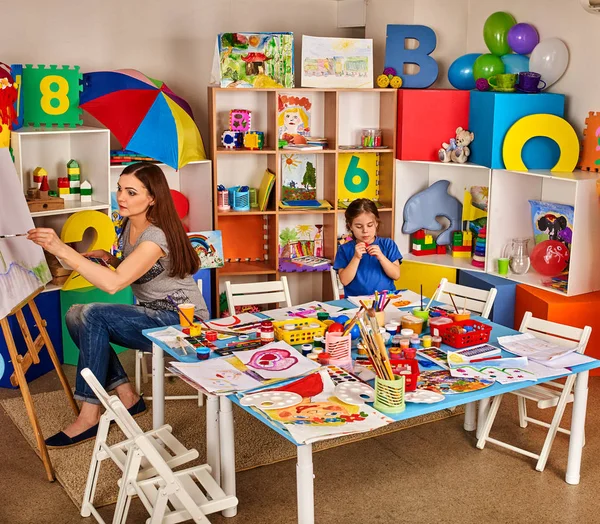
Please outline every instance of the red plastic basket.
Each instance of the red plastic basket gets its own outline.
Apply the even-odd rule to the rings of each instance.
[[[492,327],[477,321],[471,320],[463,320],[437,327],[444,343],[454,348],[464,348],[488,342],[492,331]],[[460,327],[472,326],[473,330],[465,333],[461,333]]]
[[[390,361],[394,374],[406,377],[405,378],[405,391],[415,391],[416,389],[420,373],[417,359],[392,359]]]

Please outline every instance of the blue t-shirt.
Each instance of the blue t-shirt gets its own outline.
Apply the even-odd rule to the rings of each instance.
[[[357,272],[354,278],[348,285],[344,286],[344,293],[348,296],[370,295],[377,291],[391,290],[395,289],[394,281],[386,275],[380,263],[375,257],[365,253],[360,260]],[[356,241],[352,240],[342,245],[338,248],[333,267],[337,271],[348,266],[355,253]],[[396,244],[392,239],[386,238],[376,237],[374,244],[379,246],[382,253],[390,262],[401,261],[402,256]]]

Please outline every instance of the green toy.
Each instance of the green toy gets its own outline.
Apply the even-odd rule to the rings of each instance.
[[[79,107],[80,93],[83,89],[82,82],[82,77],[79,66],[65,66],[59,67],[55,65],[48,66],[42,65],[35,66],[28,64],[23,67],[21,94],[23,100],[24,124],[36,127],[43,125],[49,126],[53,125],[74,127],[82,124],[81,115],[82,111]]]

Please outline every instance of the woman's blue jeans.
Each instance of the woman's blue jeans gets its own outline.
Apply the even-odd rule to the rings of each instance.
[[[108,392],[129,380],[111,344],[114,343],[127,348],[148,351],[152,351],[152,344],[141,332],[146,329],[179,324],[178,314],[172,311],[148,309],[142,306],[134,305],[93,303],[73,306],[68,310],[66,317],[66,325],[71,336],[80,351],[76,378],[75,399],[95,404],[101,404],[80,373],[82,369],[88,367]]]

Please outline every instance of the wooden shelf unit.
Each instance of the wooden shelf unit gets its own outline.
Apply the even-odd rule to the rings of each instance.
[[[292,217],[296,219],[296,224],[309,223],[324,225],[324,255],[333,261],[337,250],[337,237],[345,232],[344,209],[338,208],[338,160],[341,155],[364,153],[379,154],[379,199],[385,205],[381,210],[382,227],[380,233],[393,238],[395,217],[395,167],[397,90],[375,89],[232,89],[208,87],[209,108],[210,154],[213,164],[213,212],[215,229],[226,229],[223,233],[225,257],[232,251],[239,255],[245,246],[236,246],[235,250],[228,249],[229,238],[226,230],[238,225],[247,239],[250,232],[244,219],[256,215],[263,215],[268,236],[266,259],[226,263],[216,274],[222,279],[242,275],[248,277],[266,275],[270,278],[279,279],[278,241],[280,226],[289,227]],[[277,205],[281,198],[282,173],[281,166],[283,155],[315,154],[317,161],[317,198],[328,200],[333,206],[331,210],[280,210]],[[309,97],[311,104],[311,135],[327,137],[328,149],[302,152],[278,147],[277,107],[279,94]],[[258,189],[264,171],[267,167],[275,174],[276,178],[266,211],[226,212],[216,210],[217,186],[221,184],[225,186],[244,185]],[[252,111],[252,129],[265,132],[265,149],[258,151],[239,149],[232,150],[222,147],[221,135],[227,128],[230,109],[246,109]],[[380,128],[385,149],[344,149],[339,147],[359,144],[361,130],[368,127]],[[305,275],[320,275],[321,281],[322,299],[331,298],[331,284],[328,272],[297,273],[301,278]]]

